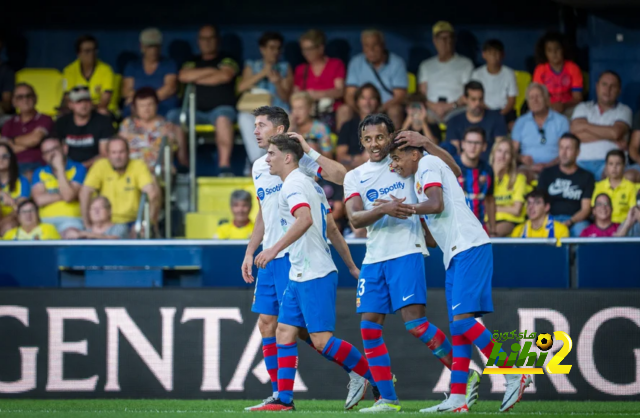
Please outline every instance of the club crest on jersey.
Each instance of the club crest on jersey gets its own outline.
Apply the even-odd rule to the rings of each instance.
[[[419,181],[418,183],[417,181],[416,186],[416,190],[417,194],[421,194],[422,192],[422,186]]]
[[[389,167],[389,171],[393,173],[396,173],[395,169],[393,168],[392,163],[387,167]]]
[[[360,298],[357,298],[356,301],[356,306],[359,307],[360,307],[361,303]]]
[[[287,221],[284,219],[282,217],[280,221],[281,225],[281,226],[285,226],[287,225]]]
[[[370,202],[373,202],[381,196],[383,196],[395,190],[401,189],[402,191],[405,187],[405,182],[398,181],[390,186],[378,189],[371,189],[367,191],[365,195]]]

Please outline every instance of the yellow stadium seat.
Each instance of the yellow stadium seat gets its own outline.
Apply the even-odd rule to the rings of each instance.
[[[197,179],[198,187],[197,193],[198,213],[217,213],[225,216],[219,219],[232,219],[232,214],[230,208],[230,197],[233,191],[240,189],[248,191],[252,196],[256,196],[256,192],[251,177],[224,178],[208,177],[201,177]],[[254,222],[258,213],[259,207],[256,201],[252,199],[252,210],[249,216]]]
[[[415,74],[409,72],[408,74],[407,72],[408,80],[408,86],[407,90],[408,94],[416,93],[417,89],[417,82]]]
[[[34,88],[38,97],[36,108],[38,112],[51,116],[57,115],[57,107],[59,107],[62,99],[63,93],[62,73],[56,69],[46,68],[26,68],[16,72],[16,83],[28,83]]]
[[[215,132],[215,125],[204,124],[202,125],[196,125],[195,127],[196,133],[200,134],[213,133]],[[243,77],[239,76],[236,79],[236,92],[237,96],[241,95],[238,92],[238,87]],[[237,130],[238,128],[237,124],[233,126],[235,127],[233,128]]]
[[[215,212],[209,212],[205,213],[187,213],[186,218],[186,239],[213,239],[220,221],[228,218],[226,214],[222,214]]]
[[[123,78],[121,74],[114,74],[114,85],[109,107],[110,111],[119,111],[119,103],[121,99],[122,82],[122,78]]]
[[[525,71],[514,71],[517,85],[518,89],[518,94],[516,98],[515,107],[516,112],[517,116],[520,116],[520,111],[526,99],[526,90],[528,86],[531,82],[532,78],[531,74]]]

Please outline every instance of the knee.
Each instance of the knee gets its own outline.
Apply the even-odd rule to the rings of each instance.
[[[219,116],[215,119],[214,124],[217,129],[229,127],[231,127],[232,123],[230,119],[226,116]]]
[[[275,332],[276,340],[278,344],[289,344],[295,342],[297,337],[296,330],[297,332],[297,328],[288,325],[282,324],[278,324]]]
[[[331,335],[328,335],[328,333],[322,333],[318,334],[310,334],[310,337],[315,348],[315,349],[321,353],[323,352],[329,339],[331,338]]]
[[[404,323],[426,317],[426,310],[424,305],[419,305],[410,305],[405,307],[401,309],[401,313]]]
[[[258,327],[261,334],[264,338],[268,337],[272,337],[276,335],[276,329],[278,324],[276,316],[266,315],[260,315],[258,322]]]

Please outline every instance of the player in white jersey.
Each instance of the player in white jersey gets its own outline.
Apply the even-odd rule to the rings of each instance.
[[[374,383],[366,358],[350,344],[333,336],[336,318],[335,307],[338,280],[337,269],[331,257],[331,252],[326,240],[329,238],[354,277],[358,277],[359,271],[354,263],[346,243],[332,217],[330,207],[322,188],[299,169],[299,162],[303,155],[302,147],[297,139],[282,133],[271,138],[266,160],[270,168],[270,174],[279,176],[283,181],[279,199],[280,224],[284,233],[273,246],[264,249],[255,259],[255,264],[264,270],[285,248],[289,250],[291,266],[288,283],[282,299],[278,318],[277,339],[278,365],[278,396],[255,411],[279,411],[294,410],[293,397],[293,388],[298,360],[296,340],[302,330],[309,333],[315,347],[326,357],[349,368],[359,375]]]
[[[385,114],[374,114],[366,117],[360,124],[359,129],[362,144],[371,160],[346,174],[344,187],[347,212],[351,222],[357,228],[367,227],[367,249],[358,283],[356,303],[357,312],[362,314],[361,330],[367,359],[372,366],[372,373],[381,396],[373,407],[362,409],[361,412],[393,412],[401,410],[394,386],[389,355],[382,337],[383,324],[386,315],[400,311],[407,330],[431,349],[433,353],[446,367],[451,368],[452,361],[451,346],[444,333],[426,319],[426,285],[424,255],[428,255],[423,228],[413,206],[417,201],[412,181],[403,178],[393,171],[387,149],[390,145],[395,126]],[[432,152],[442,155],[455,169],[459,170],[452,157],[440,148],[434,146]]]
[[[263,340],[263,353],[272,384],[272,395],[259,404],[245,409],[250,410],[263,406],[266,401],[277,397],[277,371],[278,367],[275,335],[280,302],[289,280],[290,263],[287,249],[283,249],[265,269],[259,269],[255,289],[252,311],[259,314],[259,327]],[[271,248],[284,234],[278,207],[278,200],[282,185],[281,177],[270,174],[265,155],[254,162],[252,175],[260,208],[242,266],[243,279],[248,283],[255,282],[252,275],[253,255],[262,242],[263,249]],[[285,133],[289,128],[289,119],[287,113],[279,107],[265,106],[254,110],[256,139],[259,147],[266,150],[269,145],[269,140],[273,135]],[[300,170],[311,178],[317,175],[337,184],[342,184],[346,170],[342,165],[313,151],[300,135],[296,135],[306,153],[299,162]],[[365,394],[367,382],[358,375],[345,367],[350,376],[349,391],[345,405],[347,409],[354,407]],[[312,343],[308,336],[302,335],[306,342]]]
[[[395,141],[390,148],[393,169],[405,178],[413,180],[419,203],[413,205],[417,214],[424,216],[431,234],[441,249],[446,271],[446,295],[453,345],[453,364],[451,376],[451,396],[441,404],[421,411],[422,412],[467,412],[469,407],[465,398],[471,353],[471,344],[475,345],[489,358],[494,345],[491,333],[474,318],[493,311],[491,292],[491,283],[493,271],[493,259],[490,239],[480,223],[467,205],[464,193],[454,173],[441,159],[433,155],[423,155],[423,149],[411,146],[399,149],[403,141]],[[521,398],[524,391],[532,381],[529,375],[506,374],[507,385],[500,411],[504,412],[512,408]],[[411,143],[421,142],[414,138],[420,134],[412,133]],[[505,362],[501,367],[507,367]]]

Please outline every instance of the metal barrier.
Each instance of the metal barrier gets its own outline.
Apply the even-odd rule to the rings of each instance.
[[[196,175],[196,128],[195,130],[196,99],[195,86],[192,84],[187,84],[184,95],[180,116],[180,121],[182,129],[188,132],[189,146],[189,158],[190,162],[189,173],[189,191],[190,195],[189,204],[189,212],[196,212],[196,196],[197,192]]]
[[[139,204],[138,212],[134,226],[136,238],[141,239],[139,238],[149,239],[151,235],[150,220],[150,203],[148,197],[146,193],[142,193]]]
[[[161,189],[164,189],[164,203],[165,225],[165,239],[172,239],[171,233],[172,229],[171,216],[172,181],[172,153],[171,146],[168,142],[168,137],[163,136],[160,148],[161,151],[154,167],[154,173],[159,185]]]

